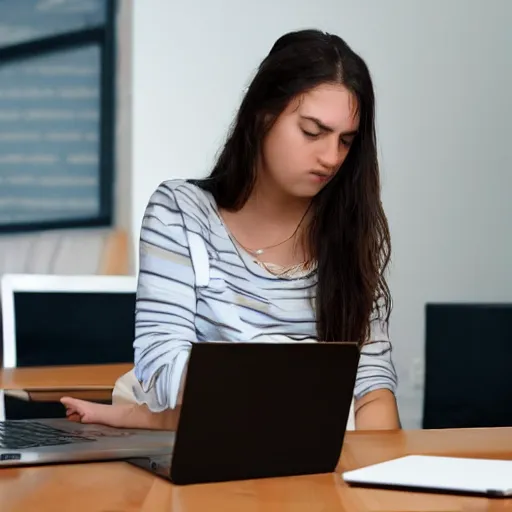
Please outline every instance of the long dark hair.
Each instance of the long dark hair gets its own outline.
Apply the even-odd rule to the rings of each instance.
[[[390,234],[380,195],[380,182],[374,119],[374,95],[372,81],[366,64],[340,37],[315,30],[304,30],[286,34],[277,40],[267,57],[262,62],[244,97],[229,135],[210,176],[197,183],[211,192],[220,207],[229,210],[238,210],[245,204],[254,187],[256,168],[263,138],[277,118],[293,98],[323,83],[341,83],[356,96],[360,121],[359,131],[340,170],[331,181],[312,201],[313,213],[307,236],[307,246],[310,259],[317,262],[316,318],[318,339],[322,341],[357,341],[361,344],[369,340],[370,332],[370,319],[375,316],[387,324],[391,307],[391,298],[385,275],[390,256]]]

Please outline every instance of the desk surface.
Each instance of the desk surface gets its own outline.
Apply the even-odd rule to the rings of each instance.
[[[0,369],[0,389],[17,390],[45,390],[68,389],[105,389],[112,390],[116,381],[119,377],[133,368],[133,364],[123,364],[88,365],[41,367],[31,367],[4,369]]]
[[[59,510],[118,512],[156,512],[160,511],[187,512],[275,512],[386,511],[390,512],[413,511],[445,512],[450,511],[512,511],[512,500],[491,500],[481,498],[350,488],[342,482],[339,472],[413,453],[512,459],[512,428],[486,430],[407,431],[378,433],[348,432],[337,474],[332,474],[178,487],[143,470],[122,462],[114,462],[8,469],[0,469],[0,500],[2,512],[52,512]]]

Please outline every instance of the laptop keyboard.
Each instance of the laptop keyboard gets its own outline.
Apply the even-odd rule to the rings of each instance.
[[[54,428],[34,421],[28,422],[13,420],[0,421],[0,449],[22,449],[46,446],[53,446],[95,441],[96,439]]]

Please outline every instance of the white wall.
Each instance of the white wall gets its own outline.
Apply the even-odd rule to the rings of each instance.
[[[394,248],[394,263],[390,282],[395,302],[391,331],[395,342],[395,359],[401,380],[399,399],[404,426],[420,426],[422,389],[417,383],[423,361],[424,305],[427,301],[450,300],[512,300],[512,240],[507,221],[512,218],[512,159],[510,150],[512,107],[511,99],[512,3],[507,0],[430,0],[377,0],[362,2],[335,0],[263,0],[245,3],[234,0],[171,2],[167,0],[134,1],[133,78],[133,137],[132,224],[136,240],[147,199],[159,182],[172,177],[201,177],[208,172],[251,74],[279,35],[293,29],[315,27],[339,34],[366,59],[374,77],[378,106],[378,130],[382,159],[385,205],[391,225]]]
[[[131,166],[132,158],[131,152],[132,144],[132,58],[133,0],[123,0],[118,4],[116,24],[117,38],[116,42],[118,49],[116,61],[116,151],[116,168],[114,190],[115,206],[115,226],[128,232],[132,231],[132,171]],[[130,260],[130,267],[134,264]]]

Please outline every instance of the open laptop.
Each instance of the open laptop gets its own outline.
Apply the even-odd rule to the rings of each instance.
[[[184,391],[182,408],[177,432],[116,429],[95,425],[75,424],[64,419],[0,421],[0,466],[100,460],[127,459],[178,484],[196,483],[333,472],[339,460],[352,398],[359,358],[359,349],[356,343],[197,343],[192,346]]]

